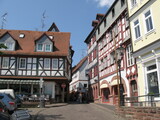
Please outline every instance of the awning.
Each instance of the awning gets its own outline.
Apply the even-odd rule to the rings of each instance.
[[[39,84],[40,82],[40,80],[16,80],[4,79],[0,79],[0,84]]]

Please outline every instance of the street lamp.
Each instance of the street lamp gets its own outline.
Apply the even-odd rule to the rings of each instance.
[[[44,82],[43,78],[40,78],[40,108],[44,108],[45,106],[44,93]]]
[[[119,96],[119,100],[120,106],[124,106],[124,96],[123,95],[124,91],[121,77],[121,62],[123,58],[124,47],[123,49],[122,45],[120,45],[120,47],[116,49],[117,58],[117,62],[119,73],[119,81],[120,79],[119,88],[119,94],[120,92]]]
[[[89,71],[87,69],[85,72],[86,76],[88,79],[88,89],[86,97],[87,97],[87,104],[90,100],[90,78]]]

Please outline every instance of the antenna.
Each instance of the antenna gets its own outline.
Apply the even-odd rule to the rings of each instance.
[[[7,12],[5,13],[1,16],[2,20],[2,22],[1,29],[3,29],[6,22],[7,22],[6,17],[8,14]]]
[[[46,10],[45,10],[42,15],[41,21],[42,25],[42,32],[45,26],[45,21],[44,23],[46,16],[47,18],[46,14]]]
[[[85,49],[81,49],[81,57],[84,58],[86,56],[87,52],[87,50]]]

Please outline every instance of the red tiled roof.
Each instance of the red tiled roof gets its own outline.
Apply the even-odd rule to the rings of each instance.
[[[13,39],[16,40],[20,47],[20,48],[15,51],[3,51],[4,54],[15,55],[31,55],[44,56],[42,55],[51,56],[68,56],[69,52],[70,44],[70,33],[66,32],[53,32],[47,31],[43,32],[39,31],[34,31],[16,30],[8,30],[0,29],[0,39],[6,33],[10,34]],[[35,52],[35,41],[39,38],[43,36],[41,35],[46,35],[50,36],[51,35],[53,36],[53,40],[54,46],[56,50],[52,52]],[[20,38],[19,35],[23,33],[25,36],[24,38]]]
[[[87,56],[85,57],[73,68],[72,73],[76,72],[83,64],[87,59],[89,57]]]

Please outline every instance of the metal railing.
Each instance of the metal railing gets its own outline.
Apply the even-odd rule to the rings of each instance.
[[[160,94],[154,94],[148,95],[150,94],[146,95],[136,96],[129,97],[125,97],[124,100],[125,106],[138,106],[147,107],[151,107],[160,106]],[[159,102],[159,106],[158,104]]]

